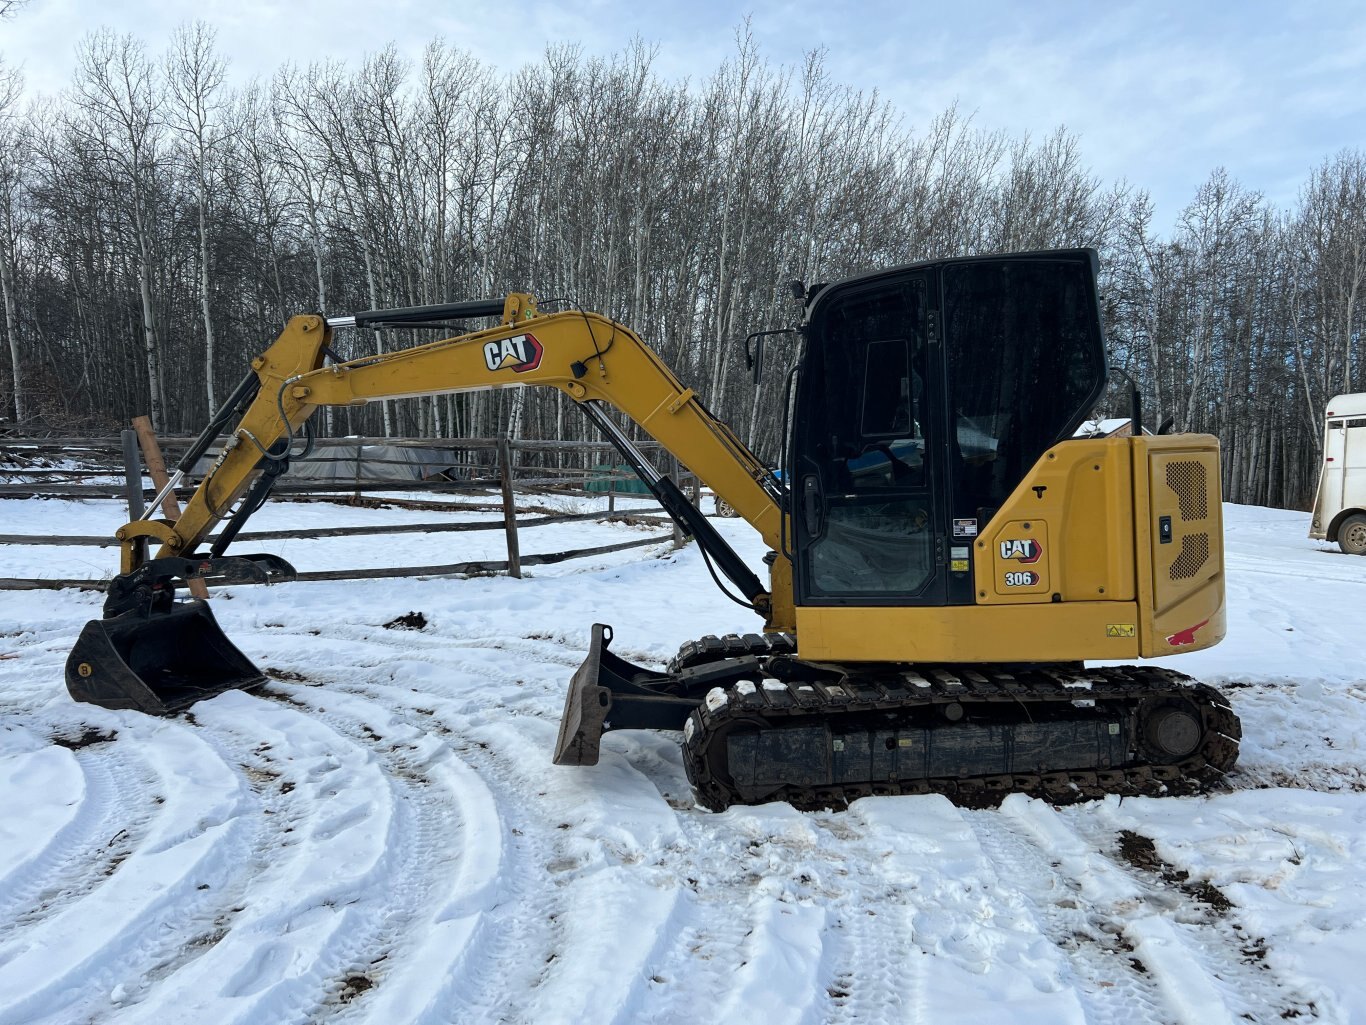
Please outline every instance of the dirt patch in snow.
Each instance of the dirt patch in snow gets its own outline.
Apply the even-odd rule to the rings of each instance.
[[[95,745],[114,741],[118,735],[116,731],[103,732],[93,727],[88,727],[78,736],[55,736],[51,738],[53,744],[75,751]]]
[[[419,611],[412,611],[405,615],[400,616],[382,625],[386,629],[398,629],[421,630],[426,628],[428,622],[424,614]]]
[[[1224,893],[1208,881],[1191,881],[1188,872],[1176,868],[1160,857],[1151,838],[1126,829],[1119,832],[1119,849],[1122,857],[1136,868],[1160,876],[1165,882],[1177,886],[1184,892],[1206,906],[1217,915],[1224,915],[1234,906]]]

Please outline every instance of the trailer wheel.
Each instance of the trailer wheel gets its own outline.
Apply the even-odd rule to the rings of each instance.
[[[1341,549],[1344,553],[1356,555],[1366,555],[1366,514],[1357,513],[1347,518],[1340,526],[1337,533],[1338,542]]]

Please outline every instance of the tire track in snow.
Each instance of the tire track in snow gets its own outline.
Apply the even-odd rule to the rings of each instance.
[[[923,954],[913,941],[913,909],[895,886],[886,885],[852,894],[851,898],[839,901],[827,925],[824,965],[827,980],[821,1021],[836,1025],[897,1020],[912,1023],[928,1022],[923,1002],[924,977],[919,963]],[[857,866],[872,856],[865,831],[846,813],[826,813],[813,816],[813,822],[834,849],[828,857],[851,861]]]
[[[275,863],[266,865],[231,930],[190,972],[169,978],[160,1006],[199,1002],[199,1017],[224,1022],[343,1020],[363,1015],[377,983],[412,956],[430,971],[416,974],[388,1002],[401,1021],[421,1021],[443,994],[447,976],[421,943],[440,943],[458,954],[460,941],[469,935],[471,909],[454,906],[447,892],[450,880],[462,880],[474,905],[488,882],[481,867],[464,859],[457,833],[495,813],[474,794],[462,802],[459,789],[470,782],[439,742],[393,721],[385,709],[336,691],[290,686],[276,702],[234,694],[227,716],[218,707],[205,721],[292,755],[294,764],[276,763],[291,791],[284,801],[294,818],[279,835]],[[499,845],[494,841],[480,850],[497,872]]]
[[[1010,798],[1004,803],[1000,812],[1056,858],[1062,871],[1082,883],[1083,892],[1095,906],[1099,915],[1118,929],[1144,969],[1157,1005],[1166,1009],[1164,1018],[1179,1025],[1233,1025],[1233,1019],[1209,973],[1204,972],[1172,930],[1163,912],[1172,909],[1168,901],[1156,906],[1132,879],[1079,834],[1052,807],[1039,800]]]
[[[1304,569],[1283,569],[1263,558],[1237,554],[1231,554],[1225,551],[1225,567],[1246,573],[1257,580],[1270,576],[1299,580],[1305,580],[1306,573]],[[1316,582],[1338,584],[1361,585],[1366,583],[1360,575],[1326,573],[1317,571],[1313,575]],[[1329,549],[1324,549],[1325,554],[1338,554]]]
[[[751,976],[761,980],[772,972],[761,966],[772,944],[747,939],[764,931],[764,916],[754,913],[750,880],[719,894],[688,886],[689,874],[712,875],[696,867],[704,853],[727,860],[703,825],[711,816],[695,811],[674,738],[652,734],[618,734],[604,746],[602,763],[585,770],[555,768],[548,763],[568,674],[549,683],[553,715],[544,716],[495,707],[485,716],[443,715],[458,731],[475,737],[481,771],[503,789],[500,806],[528,805],[528,796],[540,799],[539,813],[528,820],[530,854],[544,861],[554,886],[563,888],[549,941],[556,945],[546,971],[531,982],[536,995],[525,1001],[505,996],[500,1022],[638,1021],[695,1023],[699,1006],[712,1007],[713,1021],[748,1020],[751,1012],[729,1016],[716,1010]],[[458,647],[514,655],[535,663],[577,669],[586,652],[550,638],[480,637],[461,638]],[[534,891],[525,896],[535,905],[545,899]],[[562,819],[557,830],[544,830],[545,822]]]
[[[416,1020],[513,1021],[518,999],[534,988],[559,945],[552,937],[563,909],[533,884],[549,864],[570,859],[544,858],[540,834],[555,832],[545,818],[527,809],[527,795],[499,783],[498,761],[489,761],[486,742],[475,742],[462,730],[488,703],[488,683],[502,696],[518,682],[517,676],[486,660],[450,657],[451,651],[479,651],[479,638],[428,634],[424,631],[387,631],[377,626],[328,625],[318,634],[305,637],[273,633],[279,649],[269,661],[309,673],[311,687],[274,683],[266,694],[299,705],[366,744],[375,744],[376,727],[387,736],[397,725],[448,753],[453,763],[463,766],[462,783],[475,783],[485,796],[480,809],[469,816],[499,837],[491,859],[487,838],[466,856],[473,862],[492,860],[493,873],[484,886],[484,906],[456,939],[456,950],[392,952],[368,975],[375,985],[340,1011],[330,1009],[338,1018],[380,1021],[385,1008],[409,1001],[392,995],[412,986],[411,973],[398,967],[407,961],[431,964],[434,956],[445,963],[434,968],[445,980],[440,1008],[419,1010]],[[424,690],[403,685],[432,666],[439,670],[440,679],[423,679]],[[458,884],[454,904],[477,902],[478,895]],[[449,830],[453,816],[443,813],[437,820]],[[325,662],[309,655],[320,647],[328,653]]]
[[[975,813],[959,809],[940,796],[871,797],[854,802],[847,814],[868,836],[860,861],[888,887],[890,896],[909,916],[910,944],[905,957],[921,974],[914,996],[914,1020],[929,1023],[950,1020],[1032,1023],[1045,1020],[1058,1025],[1080,1025],[1087,1019],[1063,955],[1046,937],[1010,875],[994,861],[974,826]]]
[[[1151,979],[1133,952],[1133,945],[1116,925],[1116,905],[1135,900],[1126,890],[1111,891],[1096,883],[1087,862],[1095,855],[1060,848],[1018,823],[1018,818],[996,811],[971,812],[969,819],[983,850],[995,865],[999,876],[1006,880],[1027,903],[1040,930],[1065,956],[1089,1025],[1165,1025],[1170,1019],[1166,1006],[1155,990]]]
[[[502,826],[494,800],[476,776],[444,743],[411,723],[391,705],[341,687],[291,689],[293,698],[312,707],[313,713],[381,756],[402,821],[388,836],[387,849],[403,851],[403,865],[385,885],[389,906],[365,935],[354,930],[342,957],[349,965],[343,970],[368,981],[373,990],[362,996],[342,992],[337,998],[351,1006],[331,1013],[333,1020],[420,1021],[438,1010],[453,988],[452,974],[480,927],[481,913],[493,898],[503,851]]]
[[[591,839],[583,834],[584,820],[605,822],[617,807],[591,808],[596,795],[580,792],[548,765],[553,727],[534,717],[511,715],[497,708],[471,715],[466,701],[410,692],[389,684],[341,684],[351,693],[363,693],[404,715],[416,728],[438,728],[491,790],[499,810],[520,809],[507,823],[513,862],[501,873],[498,904],[489,911],[475,955],[462,965],[463,977],[451,988],[457,999],[446,1011],[452,1020],[526,1022],[634,1021],[647,994],[657,947],[677,931],[678,887],[642,878],[637,866],[643,846],[627,827]],[[658,821],[641,827],[650,839],[659,834]]]
[[[1071,816],[1076,835],[1106,858],[1116,872],[1128,878],[1139,891],[1145,906],[1168,910],[1156,926],[1146,918],[1135,932],[1138,953],[1168,946],[1180,951],[1180,961],[1188,961],[1205,980],[1214,997],[1205,997],[1198,1006],[1189,1007],[1184,991],[1176,1001],[1186,1007],[1184,1021],[1273,1023],[1288,1020],[1315,1020],[1318,1016],[1314,1003],[1296,984],[1278,976],[1257,937],[1249,936],[1239,924],[1236,906],[1222,907],[1223,894],[1182,886],[1181,881],[1167,878],[1159,866],[1141,867],[1130,862],[1120,851],[1120,836],[1103,821],[1103,808],[1100,815]],[[1186,969],[1183,964],[1171,979],[1159,979],[1159,984],[1181,992]],[[1201,1005],[1221,1008],[1226,1018],[1217,1013],[1200,1018]]]
[[[320,626],[310,626],[308,635],[300,636],[284,627],[265,630],[262,636],[268,639],[288,635],[291,644],[277,652],[277,662],[308,649],[325,650],[333,656],[329,661],[335,668],[338,642],[399,653],[404,660],[435,663],[444,668],[452,665],[451,652],[504,652],[524,659],[531,665],[552,663],[576,670],[588,651],[548,636],[465,632],[450,624],[438,623],[423,629],[388,628],[372,623],[345,624],[325,623]],[[516,678],[484,660],[464,662],[462,668],[476,675],[485,676],[498,682],[515,682]],[[385,664],[384,656],[376,654],[372,667]],[[318,669],[318,663],[310,661],[310,669]]]
[[[13,981],[0,1008],[0,1022],[73,1021],[136,997],[136,980],[176,955],[192,938],[185,925],[215,912],[219,892],[231,883],[234,865],[249,849],[251,826],[243,816],[244,790],[241,781],[192,730],[180,723],[160,722],[153,725],[155,759],[129,759],[117,768],[125,770],[141,761],[148,776],[110,777],[116,815],[130,793],[156,809],[131,839],[125,856],[111,862],[95,886],[60,902],[38,921],[26,924],[13,952],[6,951],[6,975]],[[106,754],[96,748],[82,752],[92,760]],[[150,797],[154,788],[160,804]]]
[[[196,912],[187,914],[177,923],[176,938],[168,938],[158,960],[136,973],[137,986],[130,995],[134,1008],[155,985],[179,972],[213,949],[230,932],[234,920],[254,897],[250,890],[259,873],[268,864],[282,832],[299,818],[283,805],[278,773],[272,767],[266,752],[270,746],[233,737],[231,733],[194,721],[196,736],[215,751],[224,764],[241,776],[250,794],[251,807],[242,816],[252,826],[249,846],[230,855],[230,873],[218,887],[201,887],[213,890],[214,901]]]
[[[424,630],[390,630],[372,625],[342,626],[331,624],[305,637],[272,634],[274,649],[265,661],[286,673],[296,673],[319,683],[360,687],[390,686],[414,694],[465,697],[464,713],[471,714],[489,701],[489,689],[473,686],[477,680],[495,688],[500,705],[516,714],[532,714],[558,720],[568,682],[586,655],[563,644],[532,638],[461,633],[447,629],[434,634]],[[546,666],[559,666],[562,670],[547,671]]]
[[[14,867],[0,882],[0,968],[8,958],[4,952],[13,933],[32,926],[95,890],[142,840],[156,811],[155,775],[146,764],[115,741],[58,756],[69,759],[80,785],[77,811],[22,864]],[[49,759],[60,750],[55,746],[39,753]]]
[[[370,722],[384,715],[402,716],[416,732],[436,735],[462,759],[475,766],[482,783],[492,789],[492,804],[503,817],[504,864],[495,902],[479,924],[479,935],[459,968],[447,1014],[460,1021],[530,1021],[528,1008],[546,980],[564,974],[555,964],[563,961],[566,904],[556,888],[536,885],[539,879],[564,877],[580,867],[578,856],[564,851],[567,835],[555,829],[556,810],[537,807],[534,783],[529,785],[508,758],[495,756],[498,745],[475,735],[487,720],[515,716],[515,710],[488,704],[510,694],[520,678],[501,663],[506,659],[502,637],[484,649],[485,639],[472,635],[428,635],[424,632],[388,632],[368,626],[325,628],[330,667],[346,659],[354,667],[309,674],[322,687],[294,689],[276,684],[294,699],[331,710],[336,694],[349,695],[350,700],[371,703]],[[422,680],[431,685],[420,691],[405,685],[432,665],[440,669],[440,680]],[[534,753],[536,765],[548,767],[550,743]],[[544,646],[534,644],[536,660],[545,661]],[[374,998],[369,993],[355,1004],[368,1006]],[[473,657],[450,658],[452,651],[469,652]],[[485,650],[491,658],[477,658]]]
[[[1065,874],[1079,880],[1100,921],[1108,922],[1132,949],[1132,956],[1144,965],[1150,996],[1165,1012],[1164,1018],[1182,1025],[1239,1025],[1243,1022],[1275,1022],[1287,1017],[1313,1017],[1308,1003],[1274,978],[1269,967],[1254,967],[1243,950],[1246,944],[1229,921],[1217,915],[1190,894],[1117,861],[1118,838],[1113,831],[1090,825],[1097,815],[1095,807],[1065,817],[1042,801],[1011,797],[1003,804],[1000,816],[1051,854]]]
[[[761,820],[745,811],[717,816],[694,808],[686,781],[673,782],[683,773],[671,739],[649,735],[634,739],[624,760],[651,787],[660,814],[670,814],[678,836],[650,861],[680,887],[679,908],[652,952],[642,1021],[695,1025],[702,1007],[708,1020],[724,1025],[752,1021],[755,1008],[763,1007],[766,1023],[778,1024],[822,1021],[826,987],[821,971],[826,912],[801,900],[777,878],[785,872],[771,866],[795,851],[768,834]]]
[[[766,1023],[831,1023],[906,1020],[906,1008],[914,1008],[918,984],[914,969],[905,964],[910,918],[895,906],[886,888],[868,887],[847,866],[863,856],[858,834],[845,826],[843,815],[800,813],[785,805],[734,809],[717,815],[694,807],[685,781],[680,784],[686,802],[674,793],[673,775],[683,776],[672,738],[646,736],[629,751],[630,763],[648,768],[657,759],[673,771],[650,773],[653,782],[675,813],[683,841],[668,853],[667,864],[689,887],[689,916],[663,956],[650,1020],[693,1025],[702,1006],[712,1021],[748,1025],[760,1007]]]

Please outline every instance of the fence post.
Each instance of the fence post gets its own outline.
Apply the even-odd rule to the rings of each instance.
[[[609,519],[613,517],[615,513],[615,469],[610,469],[608,476],[608,502],[607,513]]]
[[[512,467],[510,446],[507,437],[499,438],[497,452],[498,456],[508,553],[508,574],[515,578],[521,578],[520,552],[516,521],[516,510],[512,484]]]
[[[142,454],[155,488],[159,492],[170,483],[163,456],[155,435],[150,418],[145,415],[133,418],[132,423],[141,446]],[[168,493],[162,504],[163,516],[178,521],[181,511],[177,499],[173,491]],[[210,593],[202,579],[195,578],[188,581],[188,589],[193,597],[207,599]]]
[[[130,521],[137,521],[143,519],[145,508],[142,480],[142,468],[139,456],[137,435],[134,430],[129,429],[121,431],[122,452],[125,471],[125,492],[128,505]]]
[[[677,457],[670,453],[668,463],[669,471],[675,483],[678,483],[680,476],[680,465]],[[677,522],[674,522],[673,529],[673,548],[678,549],[683,547],[685,543],[685,538],[682,530],[679,526]]]

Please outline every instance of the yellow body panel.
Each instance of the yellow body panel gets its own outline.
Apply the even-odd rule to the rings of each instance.
[[[1108,438],[1070,441],[1048,451],[983,530],[976,543],[974,574],[978,604],[1051,603],[1056,593],[1062,602],[1132,600],[1135,596],[1135,566],[1133,516],[1132,445],[1136,438]],[[1042,578],[1038,586],[1007,585],[1006,573],[1035,570]],[[1038,561],[1032,564],[1022,560],[1014,543],[1032,540],[1043,545]]]
[[[1226,632],[1221,491],[1217,438],[1206,435],[1176,435],[1143,439],[1143,452],[1136,462],[1135,481],[1135,508],[1146,510],[1148,515],[1138,517],[1136,535],[1141,605],[1150,612],[1141,621],[1141,656],[1156,657],[1209,647],[1219,642]],[[1160,521],[1165,515],[1171,519],[1171,539],[1163,544],[1160,535]]]
[[[824,661],[979,662],[1114,660],[1161,656],[1208,647],[1223,638],[1225,626],[1218,439],[1203,435],[1073,440],[1047,451],[975,540],[973,565],[976,604],[955,606],[806,606],[796,609],[801,656]],[[1169,541],[1159,538],[1161,517],[1170,517]]]
[[[797,607],[797,621],[800,656],[817,661],[938,662],[1039,662],[1093,659],[1130,659],[1138,656],[1138,641],[1132,632],[1138,613],[1134,602],[1081,602],[1066,604],[1025,604],[924,607]]]

